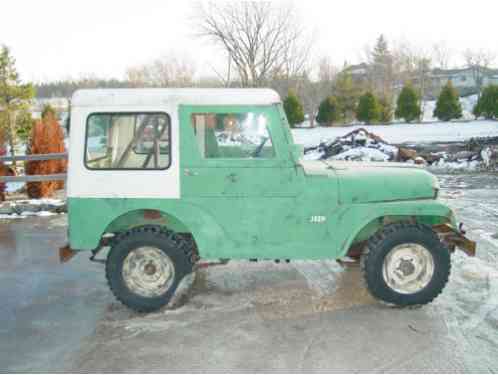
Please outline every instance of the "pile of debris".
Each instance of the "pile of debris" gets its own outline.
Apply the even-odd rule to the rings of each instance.
[[[326,159],[337,160],[360,161],[394,161],[398,156],[398,147],[391,145],[378,136],[369,132],[362,127],[334,140],[322,141],[318,146],[304,148],[305,160],[322,160]]]
[[[495,170],[497,166],[497,153],[494,145],[498,144],[498,140],[479,138],[472,139],[464,145],[462,150],[451,152],[447,150],[434,152],[414,149],[390,144],[377,135],[370,132],[363,128],[359,128],[343,136],[332,140],[322,141],[319,145],[305,148],[304,160],[326,160],[367,161],[393,161],[424,165],[431,169],[442,171],[468,171]]]
[[[49,216],[67,212],[67,205],[62,199],[33,199],[31,200],[20,200],[3,202],[0,206],[0,219],[23,218],[30,216]]]

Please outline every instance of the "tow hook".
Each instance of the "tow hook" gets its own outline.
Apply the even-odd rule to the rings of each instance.
[[[465,252],[469,256],[476,256],[476,242],[472,241],[465,237],[466,232],[463,228],[463,223],[460,223],[457,230],[448,224],[443,224],[435,225],[433,228],[438,234],[443,242],[445,242],[449,247],[451,251],[454,251],[455,247],[458,247],[461,251]]]

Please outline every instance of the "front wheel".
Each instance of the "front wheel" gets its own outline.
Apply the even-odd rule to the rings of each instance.
[[[441,293],[448,280],[451,266],[449,250],[439,239],[435,232],[429,227],[418,224],[411,224],[399,223],[386,226],[369,240],[365,252],[362,256],[362,269],[368,290],[376,298],[382,301],[400,306],[421,305],[429,303]]]
[[[159,309],[170,301],[183,277],[192,272],[192,258],[187,245],[173,233],[154,226],[147,226],[134,229],[121,235],[112,246],[106,262],[106,276],[111,290],[117,299],[130,308],[139,312],[150,312]]]

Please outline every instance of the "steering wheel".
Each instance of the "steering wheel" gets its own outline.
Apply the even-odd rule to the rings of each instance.
[[[256,149],[252,152],[251,156],[256,158],[260,156],[261,152],[262,151],[264,146],[269,138],[270,137],[263,137],[261,142]]]

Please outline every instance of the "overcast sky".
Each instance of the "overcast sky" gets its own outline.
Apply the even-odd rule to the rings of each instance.
[[[148,0],[47,0],[41,1],[10,0],[2,2],[0,28],[0,44],[6,44],[11,48],[23,79],[37,81],[78,77],[92,73],[96,76],[122,78],[127,66],[143,63],[171,52],[187,55],[196,62],[198,74],[212,75],[211,66],[219,66],[223,60],[221,52],[194,34],[192,16],[193,2],[186,1]],[[429,48],[435,42],[445,41],[455,52],[455,58],[459,58],[462,50],[469,48],[498,50],[498,2],[493,0],[458,1],[454,0],[424,0],[408,1],[382,0],[370,1],[338,0],[320,1],[307,0],[294,2],[304,23],[316,36],[314,56],[327,55],[339,66],[346,60],[351,63],[359,62],[365,45],[372,44],[380,33],[384,33],[390,40],[408,40],[420,47]]]

